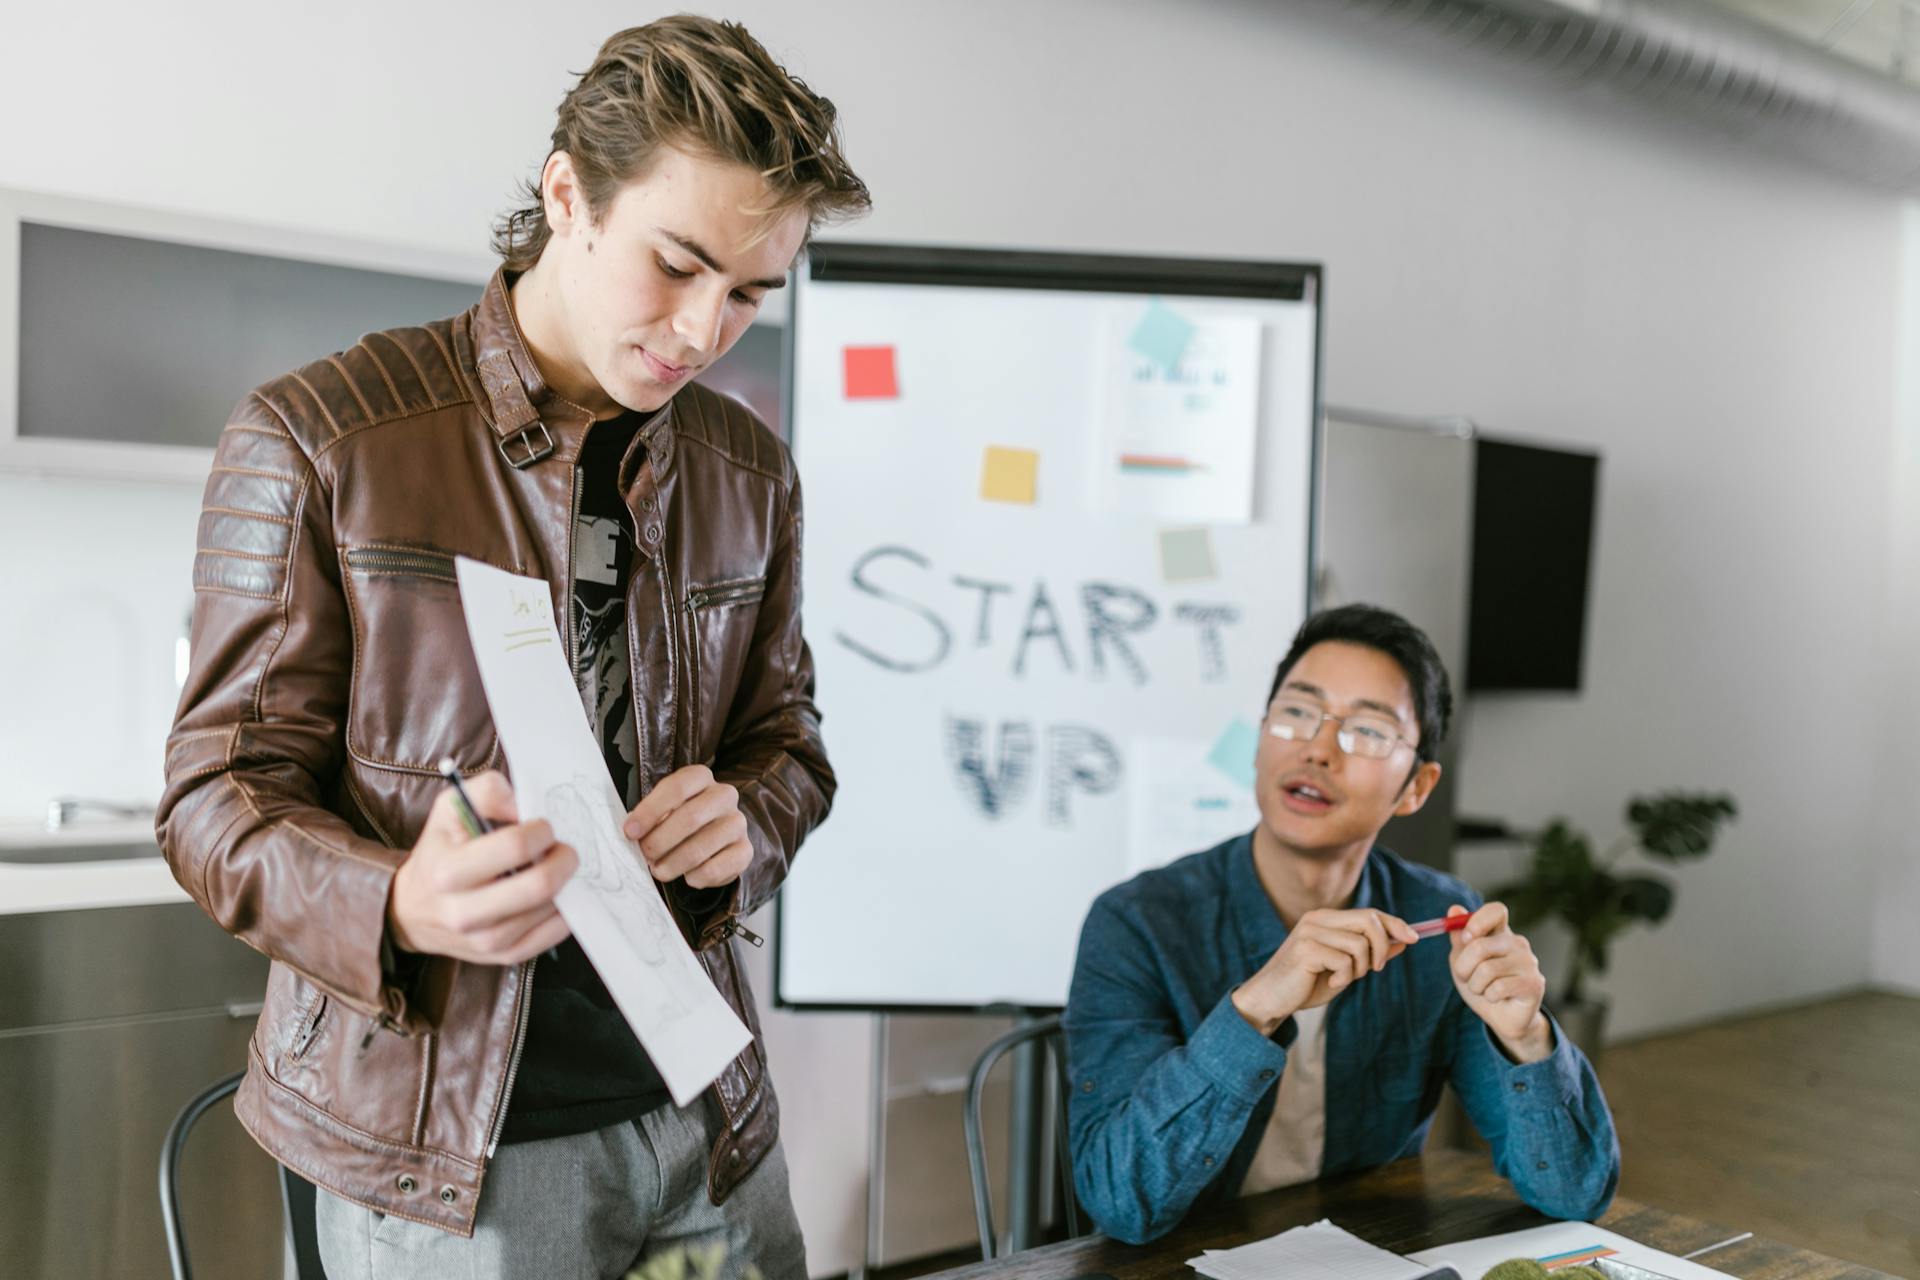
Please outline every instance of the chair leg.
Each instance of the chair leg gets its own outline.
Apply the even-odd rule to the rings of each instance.
[[[191,1280],[191,1269],[178,1201],[178,1167],[188,1133],[201,1116],[211,1107],[236,1092],[245,1073],[235,1072],[213,1084],[189,1101],[170,1126],[163,1141],[158,1174],[160,1204],[163,1224],[167,1237],[170,1264],[174,1280]]]

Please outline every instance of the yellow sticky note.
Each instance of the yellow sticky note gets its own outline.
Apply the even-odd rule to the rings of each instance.
[[[988,446],[985,452],[980,494],[984,500],[1033,505],[1036,499],[1036,484],[1039,455],[1036,451],[998,446]]]

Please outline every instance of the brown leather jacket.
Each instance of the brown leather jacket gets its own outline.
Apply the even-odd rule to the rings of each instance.
[[[368,336],[354,348],[266,384],[244,400],[220,440],[199,526],[191,670],[168,747],[157,835],[178,880],[221,926],[275,960],[236,1110],[273,1157],[324,1188],[385,1213],[470,1235],[486,1167],[506,1110],[525,1028],[530,970],[433,959],[403,987],[382,957],[389,884],[441,787],[435,762],[450,755],[467,771],[504,765],[466,634],[451,563],[455,553],[547,580],[569,651],[576,458],[592,417],[545,386],[513,317],[503,276],[495,275],[475,309],[449,321]],[[708,1167],[708,1194],[719,1203],[775,1143],[778,1117],[751,993],[733,953],[734,920],[772,897],[804,836],[826,816],[835,785],[821,742],[800,612],[801,493],[788,450],[756,417],[729,399],[689,384],[641,432],[645,460],[627,494],[639,547],[626,601],[643,791],[676,768],[701,762],[738,787],[754,859],[725,906],[694,919],[677,881],[666,896],[714,982],[756,1035],[711,1090],[727,1122]]]

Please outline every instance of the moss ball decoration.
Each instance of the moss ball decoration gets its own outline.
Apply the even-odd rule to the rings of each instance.
[[[1485,1273],[1483,1280],[1545,1280],[1551,1274],[1539,1262],[1530,1258],[1516,1258],[1499,1263]]]
[[[1536,1260],[1528,1258],[1516,1258],[1499,1263],[1484,1274],[1483,1280],[1549,1280],[1606,1280],[1601,1274],[1591,1267],[1581,1266],[1564,1267],[1551,1272]]]

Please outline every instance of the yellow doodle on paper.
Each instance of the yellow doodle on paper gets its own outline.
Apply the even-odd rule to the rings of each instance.
[[[1036,499],[1038,452],[1031,450],[988,445],[985,452],[980,495],[984,500],[1033,505]]]

